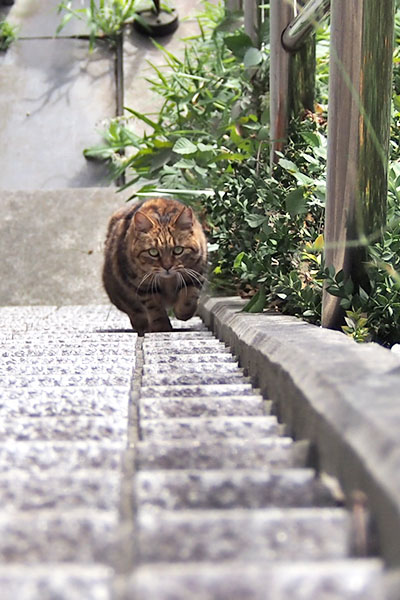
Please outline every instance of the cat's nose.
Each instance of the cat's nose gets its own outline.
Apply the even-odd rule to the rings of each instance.
[[[173,261],[172,260],[164,259],[162,262],[162,266],[167,273],[169,273],[173,265]]]

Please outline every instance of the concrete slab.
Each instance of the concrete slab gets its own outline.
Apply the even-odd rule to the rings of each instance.
[[[373,515],[382,554],[390,565],[400,566],[400,479],[399,475],[400,453],[398,426],[400,374],[399,356],[375,344],[357,344],[341,333],[313,326],[293,317],[266,313],[254,315],[241,312],[244,302],[237,298],[205,298],[200,308],[203,318],[232,349],[240,358],[241,366],[249,369],[250,375],[257,377],[260,389],[272,399],[281,418],[289,427],[288,431],[296,437],[310,440],[317,450],[319,467],[338,478],[349,498],[355,490],[363,490],[368,498],[368,505]]]
[[[20,40],[0,55],[0,129],[1,133],[0,156],[2,167],[0,177],[0,189],[59,189],[65,187],[88,187],[111,186],[103,164],[86,161],[82,153],[84,148],[98,142],[100,137],[97,132],[105,118],[114,116],[116,109],[113,55],[104,48],[98,47],[89,55],[87,41],[74,39],[56,39]]]
[[[8,10],[7,20],[11,23],[19,27],[19,35],[25,38],[54,37],[58,26],[60,24],[62,15],[67,14],[64,12],[59,16],[57,9],[62,0],[15,0],[14,5]],[[87,34],[87,29],[82,21],[73,18],[63,30],[60,35],[66,36]],[[89,5],[89,0],[80,0],[80,3],[74,2],[74,7],[79,8]]]
[[[101,271],[103,260],[103,247],[108,219],[112,212],[124,202],[113,190],[92,189],[32,192],[0,191],[0,204],[2,212],[0,227],[0,305],[49,304],[106,304],[108,300],[102,288]]]

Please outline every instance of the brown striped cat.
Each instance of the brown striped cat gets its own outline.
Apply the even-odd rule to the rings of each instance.
[[[207,243],[202,227],[192,209],[173,199],[155,198],[119,210],[113,214],[109,223],[105,247],[105,259],[103,271],[103,281],[105,289],[112,303],[129,316],[133,328],[140,336],[147,332],[171,331],[172,327],[167,312],[167,308],[172,308],[176,317],[181,320],[186,320],[192,317],[195,313],[201,288],[205,279],[207,256]]]

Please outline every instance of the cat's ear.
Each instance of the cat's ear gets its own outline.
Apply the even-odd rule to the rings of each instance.
[[[146,233],[152,229],[154,225],[153,221],[149,218],[143,213],[139,211],[137,211],[134,215],[133,220],[134,218],[134,224],[137,231],[141,232]]]
[[[177,217],[174,224],[177,228],[184,230],[187,229],[191,229],[193,226],[193,212],[191,208],[189,207],[184,207]]]

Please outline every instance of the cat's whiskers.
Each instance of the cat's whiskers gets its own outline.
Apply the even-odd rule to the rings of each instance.
[[[200,285],[202,285],[203,281],[203,280],[200,279],[200,274],[193,270],[194,269],[187,268],[186,267],[185,272],[189,277],[191,280],[196,282]]]
[[[137,288],[137,291],[139,291],[139,290],[146,280],[152,276],[154,274],[150,272],[146,273],[145,274],[140,281],[140,282]]]
[[[177,271],[178,277],[176,285],[176,290],[186,288],[187,290],[187,284],[181,272],[179,271]]]

